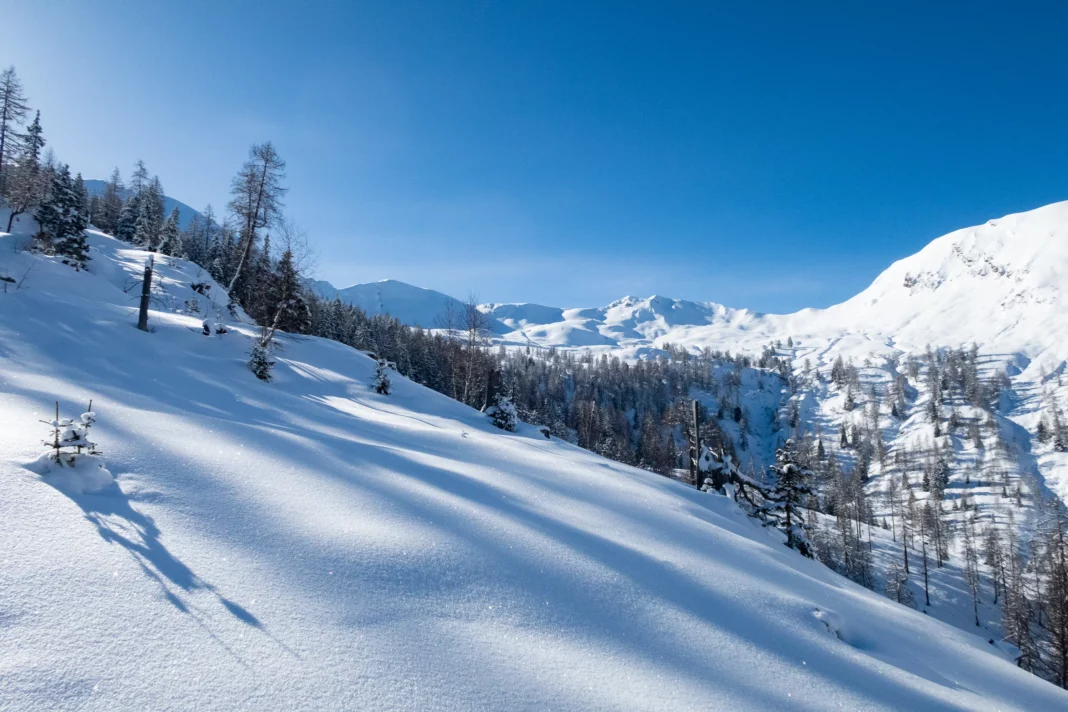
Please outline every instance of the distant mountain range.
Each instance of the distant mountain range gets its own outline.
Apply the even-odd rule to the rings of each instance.
[[[480,309],[492,318],[492,332],[504,341],[570,348],[620,349],[638,356],[668,341],[694,348],[752,346],[779,339],[837,340],[856,336],[877,343],[921,349],[928,344],[947,345],[976,344],[1003,354],[1018,353],[1030,360],[1042,354],[1059,361],[1068,358],[1068,326],[1061,317],[1068,309],[1068,294],[1062,276],[1068,272],[1068,201],[990,221],[980,226],[963,229],[936,239],[919,252],[890,266],[864,291],[841,304],[825,309],[806,309],[787,315],[764,314],[710,302],[692,302],[661,296],[642,298],[628,296],[600,308],[561,308],[525,303],[480,305]],[[459,299],[392,279],[338,290],[327,282],[316,282],[317,291],[331,299],[335,294],[370,313],[387,313],[410,325],[434,327],[448,305],[459,306]]]

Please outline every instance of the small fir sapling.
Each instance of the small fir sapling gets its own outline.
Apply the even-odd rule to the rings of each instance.
[[[51,484],[71,494],[81,494],[99,491],[114,482],[114,478],[105,467],[99,450],[89,436],[92,425],[97,421],[90,402],[90,408],[77,419],[60,418],[58,401],[56,405],[56,417],[50,421],[43,421],[51,430],[51,436],[42,443],[49,448],[30,467],[46,478]]]
[[[250,358],[248,364],[251,371],[261,380],[265,382],[270,382],[272,378],[271,372],[275,363],[270,355],[269,348],[257,342],[253,347],[250,353]]]
[[[383,360],[378,360],[376,364],[376,370],[373,385],[375,392],[381,395],[389,395],[392,389],[392,385],[389,373],[390,368],[389,363]]]

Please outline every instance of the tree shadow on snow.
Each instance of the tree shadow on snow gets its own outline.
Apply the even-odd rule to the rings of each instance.
[[[159,584],[165,598],[181,612],[191,614],[191,607],[173,588],[186,592],[202,590],[212,593],[227,611],[241,622],[259,629],[263,628],[261,622],[250,612],[242,606],[220,594],[214,586],[200,578],[183,562],[168,550],[161,540],[161,533],[152,518],[133,507],[128,496],[116,483],[97,494],[67,495],[82,509],[87,520],[94,524],[98,533],[106,542],[123,546],[147,576]]]

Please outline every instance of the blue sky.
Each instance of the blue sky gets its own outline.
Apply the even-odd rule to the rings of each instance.
[[[307,230],[319,253],[319,275],[341,286],[389,277],[487,301],[528,301],[570,306],[602,304],[625,295],[659,294],[773,311],[831,305],[861,290],[886,266],[949,230],[1068,198],[1068,47],[1063,34],[1068,15],[1063,3],[890,3],[504,2],[63,2],[40,0],[7,8],[0,64],[15,64],[57,155],[88,177],[105,177],[116,164],[127,174],[138,157],[160,175],[169,194],[194,206],[225,204],[229,182],[253,141],[272,140],[289,164],[287,212]]]

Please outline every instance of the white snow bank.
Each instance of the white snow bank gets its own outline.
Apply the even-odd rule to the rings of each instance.
[[[57,458],[53,452],[47,452],[32,462],[27,464],[26,468],[39,475],[49,484],[68,494],[79,495],[99,492],[116,482],[113,475],[106,467],[104,461],[100,456],[85,454],[76,455],[62,454]]]

